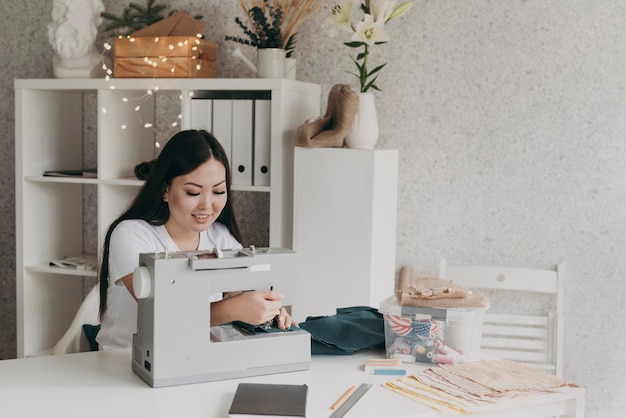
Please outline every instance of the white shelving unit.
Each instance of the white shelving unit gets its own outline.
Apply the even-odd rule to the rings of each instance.
[[[143,183],[134,177],[134,168],[138,163],[152,160],[157,155],[154,130],[146,127],[145,123],[153,123],[156,116],[156,91],[181,92],[182,129],[191,127],[191,98],[211,92],[269,92],[271,106],[270,186],[236,187],[232,189],[270,193],[269,245],[291,248],[293,219],[293,136],[297,127],[306,120],[320,114],[320,85],[288,80],[252,79],[15,79],[16,182],[17,356],[21,357],[41,355],[59,339],[70,323],[83,298],[83,277],[96,276],[96,272],[74,271],[48,266],[49,260],[83,254],[83,217],[83,206],[85,187],[97,188],[97,219],[98,253],[107,227],[129,204]],[[83,168],[85,129],[96,129],[97,178],[43,177],[43,171]],[[87,127],[89,117],[85,115],[85,96],[97,95],[96,127]]]

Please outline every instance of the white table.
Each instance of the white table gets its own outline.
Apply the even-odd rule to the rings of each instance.
[[[138,418],[145,417],[226,418],[237,384],[242,381],[309,385],[307,408],[307,418],[327,418],[331,413],[330,406],[351,386],[366,382],[375,384],[348,413],[345,418],[447,417],[379,386],[395,377],[375,376],[363,372],[361,366],[367,359],[385,356],[382,351],[360,353],[350,356],[313,355],[311,369],[306,371],[160,388],[150,388],[131,371],[131,357],[129,349],[116,351],[84,353],[0,361],[0,417],[39,417],[54,418],[95,417],[111,418],[117,416]],[[581,388],[566,388],[558,393],[538,396],[527,402],[503,410],[473,414],[473,418],[517,417],[524,418],[563,415],[568,418],[584,418],[584,402],[585,390]],[[425,367],[418,365],[406,365],[408,373],[417,373]]]

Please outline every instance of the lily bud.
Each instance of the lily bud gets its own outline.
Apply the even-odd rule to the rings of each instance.
[[[396,7],[394,9],[387,21],[397,18],[401,16],[407,12],[413,5],[413,3],[409,1],[400,4]]]

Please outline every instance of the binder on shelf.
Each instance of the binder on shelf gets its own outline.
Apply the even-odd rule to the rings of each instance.
[[[211,132],[212,130],[212,100],[208,99],[192,99],[190,109],[191,125],[192,129],[202,129]]]
[[[233,99],[214,99],[212,104],[213,116],[212,118],[213,122],[213,128],[212,133],[224,148],[231,166],[231,171],[233,166],[232,155],[232,135],[233,113],[232,107]]]
[[[253,184],[256,186],[270,186],[270,161],[271,127],[271,101],[263,99],[255,99],[254,118],[254,163]]]
[[[69,170],[46,170],[43,172],[43,176],[52,177],[76,177],[93,178],[97,178],[97,169],[71,169]]]
[[[238,186],[252,186],[253,134],[253,100],[245,99],[237,99],[232,101],[232,158],[231,162],[232,168],[232,184]]]

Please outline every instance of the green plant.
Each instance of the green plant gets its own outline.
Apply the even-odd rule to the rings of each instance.
[[[115,36],[127,36],[145,27],[153,24],[172,14],[177,10],[172,10],[166,15],[164,14],[168,6],[161,4],[155,4],[155,0],[146,0],[146,5],[142,6],[136,3],[131,2],[123,11],[120,17],[108,12],[102,12],[100,16],[109,22],[102,28]],[[194,16],[195,19],[201,19],[203,16]]]
[[[267,13],[260,7],[256,6],[249,9],[248,12],[251,28],[247,25],[238,17],[234,18],[236,23],[247,37],[247,39],[236,36],[226,36],[224,40],[237,42],[241,44],[248,45],[258,48],[283,48],[283,39],[281,30],[282,16],[282,11],[280,7],[274,7],[269,4],[269,0],[264,0],[265,6]]]
[[[384,29],[385,24],[391,20],[400,17],[412,7],[412,2],[404,2],[395,7],[396,1],[382,0],[366,0],[359,6],[363,16],[356,26],[351,23],[352,19],[353,0],[343,0],[338,4],[334,5],[331,11],[331,16],[324,21],[330,26],[329,35],[334,37],[340,30],[352,33],[352,37],[350,41],[343,44],[351,48],[363,48],[363,51],[358,53],[356,58],[351,58],[357,67],[358,73],[352,73],[359,80],[360,92],[367,92],[370,88],[380,90],[375,83],[379,73],[387,64],[380,65],[368,71],[368,60],[370,48],[375,45],[380,45],[388,42],[389,38]]]

